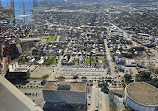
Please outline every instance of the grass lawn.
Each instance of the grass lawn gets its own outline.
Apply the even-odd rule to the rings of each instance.
[[[91,65],[96,65],[94,64],[99,65],[105,65],[106,58],[99,58],[97,59],[98,61],[98,63],[94,57],[91,59],[92,60],[91,63]],[[89,65],[90,64],[90,58],[87,58],[86,61],[86,65]],[[100,61],[102,61],[102,63],[99,62]]]
[[[56,60],[55,58],[51,64],[53,65],[56,65]]]
[[[75,65],[78,65],[78,62],[77,61],[73,61],[74,66]]]
[[[104,65],[106,60],[108,59],[105,58],[98,58],[98,64],[100,65]],[[99,63],[99,61],[102,61],[102,63]]]
[[[24,64],[28,64],[30,62],[26,61],[28,62],[24,62]]]
[[[86,61],[86,65],[89,65],[90,61],[90,58],[87,58]]]
[[[54,37],[49,37],[51,38],[47,39],[47,42],[52,42],[50,41],[55,42],[57,38],[57,36],[52,36]]]

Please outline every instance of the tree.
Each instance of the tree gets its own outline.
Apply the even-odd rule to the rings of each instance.
[[[152,85],[158,88],[158,79],[157,78],[153,78],[150,83]]]
[[[37,49],[33,49],[32,51],[32,55],[38,55],[39,50]]]
[[[70,55],[66,56],[68,57],[68,61],[71,57]]]
[[[77,79],[78,77],[76,74],[73,78],[73,79]]]
[[[138,82],[149,81],[151,80],[150,74],[151,76],[151,73],[146,71],[142,71],[140,72],[138,73],[140,74],[136,74],[136,78],[134,79]]]
[[[45,79],[49,77],[48,73],[47,75],[43,75],[42,78]]]
[[[54,63],[54,59],[56,59],[54,57],[50,57],[45,63],[47,65],[49,65]]]
[[[102,83],[102,85],[101,83],[102,89],[107,89],[108,88],[108,84],[106,83]]]
[[[62,80],[66,78],[62,76],[60,76],[56,78],[59,80]]]
[[[126,74],[124,75],[125,81],[127,84],[131,82],[132,80],[131,81],[132,77],[130,74]]]
[[[82,79],[87,79],[87,77],[82,77]]]

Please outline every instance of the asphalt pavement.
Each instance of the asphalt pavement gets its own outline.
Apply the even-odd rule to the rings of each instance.
[[[98,88],[97,85],[97,81],[95,82],[94,83],[92,87],[91,96],[91,108],[90,106],[89,111],[95,111],[95,110],[98,106],[98,111],[110,111],[109,108],[109,101],[108,94],[105,93],[101,91],[101,88]]]
[[[107,75],[108,77],[112,77],[113,78],[117,77],[116,72],[114,72],[115,70],[115,65],[112,61],[111,53],[109,49],[107,44],[107,40],[105,38],[104,42],[107,55],[107,59],[109,64],[109,69],[110,67],[111,74]]]

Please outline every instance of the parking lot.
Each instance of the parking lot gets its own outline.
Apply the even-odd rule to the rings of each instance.
[[[81,77],[85,77],[85,76],[89,78],[92,77],[97,76],[98,77],[102,77],[106,76],[106,74],[107,70],[103,68],[88,67],[69,67],[65,66],[61,68],[60,76],[68,77],[72,77],[76,75],[77,76]]]
[[[20,88],[21,91],[35,103],[42,108],[43,108],[43,107],[45,103],[44,98],[43,100],[42,88]]]

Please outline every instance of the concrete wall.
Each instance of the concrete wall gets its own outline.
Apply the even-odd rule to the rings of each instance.
[[[124,98],[126,106],[127,106],[132,109],[136,111],[158,111],[158,110],[157,106],[145,106],[138,103],[134,101],[129,97],[128,96],[126,92],[125,94],[125,98]]]
[[[52,90],[43,90],[43,92],[44,100],[50,102],[66,103],[71,104],[86,104],[86,92],[77,92],[66,90],[54,90],[56,91]]]
[[[40,107],[35,104],[32,100],[25,95],[11,83],[5,78],[0,75],[0,111],[43,111]]]

